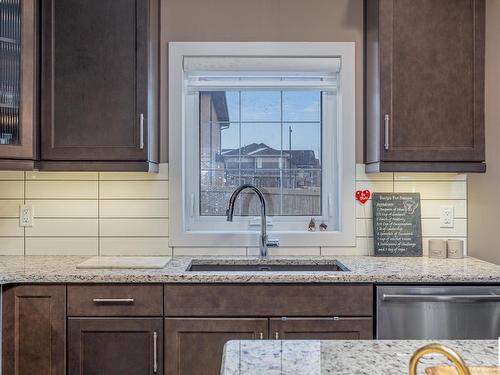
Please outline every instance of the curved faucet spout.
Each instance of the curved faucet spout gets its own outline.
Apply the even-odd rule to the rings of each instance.
[[[233,221],[234,210],[235,202],[240,193],[244,190],[248,189],[253,191],[258,197],[260,201],[261,211],[261,232],[259,248],[260,250],[260,257],[263,258],[267,257],[268,253],[268,248],[267,250],[268,242],[267,230],[266,213],[266,204],[264,196],[262,192],[258,188],[253,185],[249,184],[243,184],[236,189],[231,196],[229,202],[229,206],[226,212],[227,216],[227,221]]]

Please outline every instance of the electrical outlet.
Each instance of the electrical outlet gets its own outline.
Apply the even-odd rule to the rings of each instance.
[[[32,227],[33,225],[34,211],[34,207],[31,205],[20,205],[20,226],[23,227]]]
[[[440,227],[443,228],[453,228],[454,226],[454,207],[452,206],[446,206],[442,205],[444,206],[440,206]]]

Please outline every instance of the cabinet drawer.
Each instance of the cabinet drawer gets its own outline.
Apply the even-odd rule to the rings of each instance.
[[[251,285],[247,284],[166,284],[165,289],[165,316],[221,316],[255,316],[259,317],[276,316],[373,316],[373,287],[369,285],[338,285],[270,284]]]
[[[163,316],[163,285],[96,285],[68,285],[67,293],[68,303],[68,316]]]

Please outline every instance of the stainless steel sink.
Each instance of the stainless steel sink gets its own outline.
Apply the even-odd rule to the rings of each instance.
[[[349,271],[349,269],[339,262],[335,261],[327,263],[288,263],[267,261],[251,263],[233,263],[223,262],[219,263],[213,262],[192,262],[186,271],[201,272],[342,272]]]

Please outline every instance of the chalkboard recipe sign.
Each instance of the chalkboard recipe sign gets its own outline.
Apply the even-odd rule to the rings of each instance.
[[[420,193],[374,193],[372,198],[373,210],[374,250],[375,256],[390,256],[413,257],[422,256],[422,240],[420,198]]]

